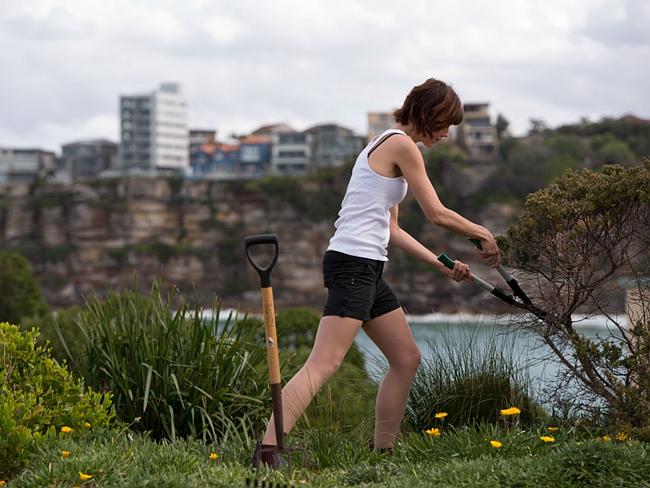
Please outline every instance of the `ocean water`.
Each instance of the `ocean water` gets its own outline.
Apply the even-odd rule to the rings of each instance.
[[[557,381],[558,374],[562,372],[562,365],[547,345],[533,332],[517,330],[515,326],[522,316],[506,315],[434,314],[406,316],[424,362],[435,354],[444,353],[444,348],[434,348],[432,344],[451,344],[453,349],[473,347],[480,353],[491,343],[495,343],[512,359],[520,374],[536,392],[551,388]],[[589,338],[599,337],[603,338],[620,337],[620,332],[613,322],[605,316],[585,316],[573,315],[573,320],[576,331]],[[378,378],[385,365],[385,359],[382,353],[364,332],[360,331],[355,341],[366,357],[367,366],[371,376]],[[243,314],[235,310],[223,309],[220,314],[220,319],[225,320],[231,313],[242,318]],[[628,325],[625,316],[616,316],[612,318],[624,327]],[[206,318],[211,316],[211,310],[204,310]]]
[[[563,371],[563,367],[551,349],[533,332],[516,329],[515,325],[521,317],[506,315],[488,315],[431,314],[424,316],[406,316],[424,362],[435,354],[445,354],[445,345],[451,344],[453,350],[472,347],[480,354],[491,343],[495,344],[503,350],[504,354],[511,358],[521,377],[525,378],[535,392],[541,395],[542,390],[553,389],[557,382],[558,374]],[[605,316],[584,317],[575,315],[573,319],[576,331],[589,338],[605,338],[620,337],[620,332],[613,322]],[[377,376],[385,365],[385,357],[364,332],[360,332],[356,339],[357,344],[365,354],[371,375]],[[627,321],[624,316],[612,317],[623,326],[627,328]],[[436,342],[443,347],[434,347]]]

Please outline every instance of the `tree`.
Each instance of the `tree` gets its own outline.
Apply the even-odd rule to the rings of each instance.
[[[614,419],[635,426],[650,425],[650,301],[644,276],[650,275],[648,251],[650,247],[650,159],[641,164],[627,169],[620,166],[605,166],[601,172],[570,170],[551,185],[527,197],[525,212],[500,241],[507,263],[524,272],[530,284],[536,284],[534,302],[550,314],[546,320],[522,320],[521,326],[539,335],[555,354],[564,367],[568,379],[575,380],[584,393],[605,401]],[[643,317],[627,329],[615,316],[616,308],[609,299],[614,292],[622,293],[620,282],[623,277],[638,288]],[[587,339],[575,329],[572,313],[607,314],[618,332],[606,338]]]
[[[635,155],[626,142],[610,134],[604,134],[602,135],[597,135],[592,138],[592,146],[595,152],[595,159],[602,164],[619,164],[627,166],[635,159]]]
[[[533,118],[529,119],[530,124],[529,135],[541,134],[548,130],[548,127],[544,121],[540,119]]]
[[[41,316],[48,312],[48,306],[43,300],[38,282],[32,275],[28,261],[21,254],[5,251],[0,251],[0,322],[19,323],[23,317],[32,316]]]
[[[509,126],[509,122],[503,115],[499,113],[497,117],[496,124],[496,126],[497,136],[500,141],[507,134],[507,130]]]

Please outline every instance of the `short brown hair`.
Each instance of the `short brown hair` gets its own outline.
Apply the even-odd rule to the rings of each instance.
[[[461,102],[454,90],[448,85],[442,81],[431,78],[423,83],[414,87],[407,96],[402,107],[393,112],[396,122],[406,126],[410,121],[417,132],[431,137],[435,131],[445,129],[451,125],[459,125],[463,119],[463,110]]]

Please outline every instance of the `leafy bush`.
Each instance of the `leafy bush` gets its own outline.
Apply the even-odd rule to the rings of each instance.
[[[650,307],[647,276],[650,271],[648,252],[650,245],[650,160],[646,159],[640,164],[626,169],[619,165],[606,166],[597,172],[587,170],[567,172],[548,187],[528,196],[525,211],[499,242],[506,263],[526,273],[525,278],[532,284],[530,296],[537,305],[551,314],[543,321],[532,321],[523,316],[520,325],[533,332],[549,346],[563,367],[562,374],[566,380],[574,381],[581,394],[572,396],[586,409],[596,402],[606,405],[610,419],[639,428],[650,425],[650,332],[647,311]],[[575,330],[574,314],[583,316],[606,315],[609,321],[608,330],[601,336],[588,338]],[[612,301],[612,297],[625,295],[626,289],[638,298],[633,300],[640,311],[628,326],[616,316],[622,307]]]
[[[478,338],[478,326],[458,340],[448,333],[443,333],[439,342],[428,342],[430,352],[422,361],[413,383],[407,406],[406,421],[417,431],[422,431],[434,426],[440,426],[442,421],[435,419],[436,412],[445,412],[449,414],[444,420],[444,425],[459,426],[498,422],[500,417],[499,410],[515,406],[521,410],[520,423],[529,424],[543,416],[544,412],[531,396],[524,377],[520,372],[525,368],[516,366],[518,362],[514,356],[515,347],[514,338],[499,338],[494,331],[489,334],[482,345]]]
[[[0,324],[0,450],[3,460],[0,464],[0,479],[13,475],[26,463],[35,446],[55,437],[62,426],[68,426],[74,429],[83,429],[87,422],[93,427],[107,426],[112,417],[110,393],[101,394],[85,388],[82,382],[74,379],[69,371],[52,359],[48,348],[36,344],[38,331],[20,332],[17,327],[4,322]]]
[[[48,308],[41,295],[39,284],[32,275],[29,264],[26,258],[16,252],[0,251],[0,320],[18,324],[24,316],[42,315],[46,313]]]
[[[197,437],[207,440],[217,440],[231,427],[251,429],[267,415],[270,396],[268,392],[263,343],[255,343],[256,329],[250,327],[251,322],[229,320],[219,324],[219,310],[207,323],[201,316],[200,309],[183,302],[175,313],[171,309],[172,294],[162,299],[158,283],[154,283],[150,295],[143,295],[135,289],[109,295],[105,303],[101,303],[95,298],[87,304],[87,310],[78,317],[84,343],[78,361],[80,373],[94,386],[112,390],[117,414],[123,420],[129,422],[139,419],[133,428],[151,432],[155,438]]]

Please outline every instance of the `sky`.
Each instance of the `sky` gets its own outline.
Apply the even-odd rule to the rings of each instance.
[[[650,0],[455,0],[364,1],[354,0],[275,0],[271,1],[225,0],[0,0],[0,147],[40,147],[60,152],[60,144],[87,138],[119,139],[118,95],[150,92],[166,81],[180,82],[187,101],[190,128],[217,128],[221,137],[249,132],[264,124],[284,122],[300,130],[319,123],[336,122],[361,134],[367,133],[367,111],[389,111],[401,105],[410,88],[433,76],[451,84],[464,102],[489,102],[493,120],[499,113],[506,117],[514,134],[525,134],[533,117],[551,126],[630,113],[650,119]]]

